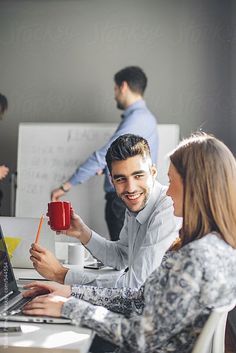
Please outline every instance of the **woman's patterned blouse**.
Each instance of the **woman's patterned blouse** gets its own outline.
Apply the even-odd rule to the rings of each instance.
[[[138,292],[130,289],[114,289],[78,286],[73,286],[72,291],[73,297],[63,304],[62,315],[71,318],[75,324],[85,326],[94,330],[100,336],[114,343],[119,347],[121,352],[155,352],[159,353],[176,352],[186,353],[191,352],[195,341],[205,322],[212,308],[229,304],[236,296],[236,278],[235,274],[236,262],[236,250],[231,247],[216,234],[211,233],[201,239],[192,242],[175,252],[168,252],[159,268],[153,272]]]

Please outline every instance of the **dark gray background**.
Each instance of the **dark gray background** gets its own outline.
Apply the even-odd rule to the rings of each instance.
[[[180,125],[181,136],[186,136],[200,127],[224,140],[226,144],[236,151],[236,143],[234,139],[236,124],[234,116],[235,107],[234,94],[236,89],[235,70],[236,41],[235,28],[236,10],[235,1],[217,0],[68,0],[0,1],[0,92],[6,94],[9,100],[9,109],[3,121],[0,121],[0,164],[4,163],[9,166],[12,172],[16,171],[18,126],[20,122],[120,122],[120,112],[116,109],[113,94],[113,74],[119,69],[131,64],[140,65],[148,75],[149,81],[145,97],[150,108],[158,117],[160,123],[176,123]],[[0,185],[4,192],[4,202],[2,214],[9,214],[10,186],[9,177]]]

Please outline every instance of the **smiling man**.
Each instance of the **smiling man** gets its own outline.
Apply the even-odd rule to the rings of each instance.
[[[151,159],[149,164],[138,155],[129,159],[129,164],[126,160],[118,161],[114,161],[112,164],[112,180],[116,190],[118,196],[124,203],[130,212],[136,213],[142,210],[146,205],[151,191],[153,187],[153,178],[156,174],[156,168],[153,166],[151,166]]]
[[[145,140],[139,137],[129,134],[118,138],[108,151],[106,157],[107,163],[117,195],[123,202],[130,212],[137,213],[144,209],[147,203],[154,186],[154,181],[156,177],[157,173],[156,167],[152,163],[148,146]]]
[[[31,250],[31,259],[39,273],[48,279],[67,284],[87,284],[102,287],[124,287],[139,288],[147,278],[160,264],[165,253],[178,235],[175,222],[171,198],[166,195],[166,188],[156,181],[157,169],[152,163],[149,146],[144,138],[131,134],[127,134],[117,138],[111,145],[106,154],[106,160],[114,187],[118,196],[122,200],[126,207],[125,221],[118,241],[109,241],[95,232],[85,225],[79,216],[73,213],[70,228],[64,234],[78,238],[94,256],[105,264],[121,271],[118,277],[98,275],[74,269],[68,269],[60,264],[51,253],[35,244]]]

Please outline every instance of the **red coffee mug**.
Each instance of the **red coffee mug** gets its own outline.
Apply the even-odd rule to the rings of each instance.
[[[55,231],[67,230],[70,226],[71,212],[71,206],[70,202],[64,201],[55,201],[48,203],[48,211],[47,216],[49,217],[50,225],[51,229]]]

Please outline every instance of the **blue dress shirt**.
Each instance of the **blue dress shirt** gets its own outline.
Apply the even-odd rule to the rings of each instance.
[[[73,175],[68,181],[73,185],[83,183],[96,174],[98,170],[104,170],[105,176],[104,188],[105,192],[114,192],[114,189],[109,179],[109,172],[106,163],[105,157],[108,149],[112,142],[122,135],[129,133],[141,136],[147,140],[151,151],[151,155],[153,163],[156,164],[157,160],[158,144],[157,122],[153,114],[148,109],[144,100],[141,99],[128,107],[122,115],[122,120],[114,133],[106,144],[89,156],[87,160],[82,164],[78,168]]]

